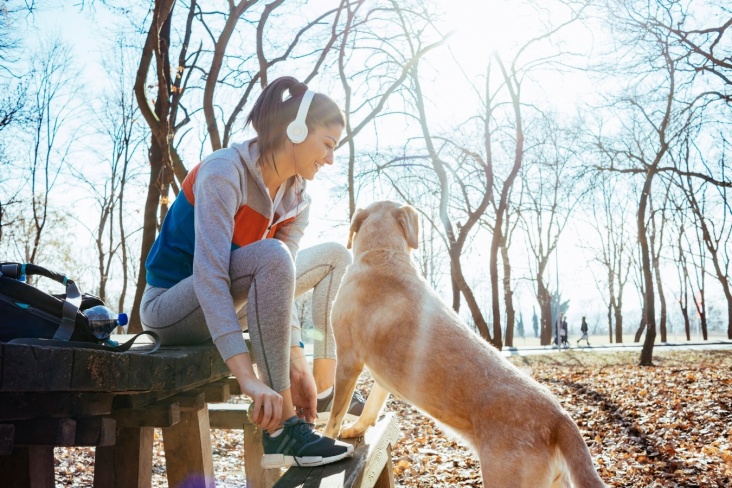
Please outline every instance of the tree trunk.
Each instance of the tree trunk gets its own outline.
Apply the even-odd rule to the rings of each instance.
[[[537,284],[538,288],[537,293],[541,314],[541,322],[540,345],[550,345],[552,338],[552,322],[551,299],[549,292],[543,282],[543,274],[540,272],[537,276]]]
[[[623,322],[622,307],[622,303],[618,303],[614,309],[615,317],[615,342],[619,344],[623,342]]]
[[[680,297],[679,302],[682,314],[684,318],[684,323],[686,336],[686,340],[690,342],[690,323],[688,311],[688,295],[685,290]]]
[[[513,343],[515,316],[515,312],[512,299],[513,292],[511,288],[511,267],[508,254],[507,246],[504,244],[501,248],[501,252],[503,264],[503,276],[504,298],[506,309],[506,320],[505,341],[505,345],[509,347],[513,347]]]
[[[149,152],[150,174],[146,201],[144,209],[144,217],[139,267],[135,296],[128,329],[128,333],[140,333],[142,329],[139,310],[143,293],[146,285],[146,272],[145,263],[149,252],[155,240],[157,233],[157,217],[161,188],[160,181],[163,171],[163,163],[162,152],[154,136],[151,139],[151,146]]]
[[[612,343],[613,341],[613,336],[612,315],[613,305],[611,302],[608,306],[607,316],[608,322],[608,326],[609,342]]]
[[[175,0],[163,0],[156,3],[150,28],[138,69],[135,82],[135,94],[141,112],[151,129],[151,143],[149,151],[150,176],[145,206],[139,268],[134,301],[129,323],[128,332],[137,333],[142,331],[139,308],[146,283],[146,274],[145,263],[149,252],[155,240],[158,228],[158,210],[164,190],[172,178],[173,171],[166,175],[165,166],[173,168],[174,164],[171,148],[174,135],[174,130],[168,119],[170,114],[171,74],[169,56],[171,21]],[[158,89],[158,94],[152,111],[147,99],[146,82],[148,72],[153,56],[156,60],[156,81]],[[166,207],[168,202],[162,202]]]
[[[643,315],[642,315],[639,326],[634,338],[634,342],[637,343],[639,342],[642,336],[645,329],[646,323]]]
[[[700,326],[702,334],[703,340],[708,340],[707,323],[706,305],[704,288],[699,290],[700,297],[698,304],[698,310],[700,321]]]
[[[451,250],[450,255],[451,259],[452,279],[457,285],[468,306],[476,326],[481,336],[488,341],[492,343],[490,332],[487,323],[482,314],[472,291],[465,280],[462,271],[461,264],[459,259],[461,254],[460,250]]]
[[[656,334],[655,311],[655,298],[651,259],[649,245],[647,235],[646,220],[646,209],[650,195],[652,182],[654,171],[649,169],[647,174],[645,184],[641,196],[637,217],[638,237],[641,250],[641,255],[644,291],[644,296],[643,313],[645,325],[647,330],[643,347],[640,358],[640,365],[645,366],[653,366],[653,348],[655,341]]]
[[[663,285],[660,273],[660,265],[658,255],[654,254],[653,263],[655,276],[658,287],[658,293],[660,304],[660,319],[659,326],[661,338],[660,339],[662,343],[667,343],[667,332],[666,328],[667,324],[667,312],[665,296],[663,290]],[[660,255],[660,248],[659,253]]]
[[[451,277],[452,300],[452,307],[455,312],[459,314],[461,301],[460,298],[460,289],[455,279]]]
[[[502,72],[505,83],[511,97],[515,121],[515,135],[516,139],[514,153],[514,161],[512,169],[504,181],[499,202],[496,209],[496,217],[490,251],[490,260],[489,264],[491,285],[494,336],[493,343],[500,351],[502,347],[501,334],[501,319],[498,286],[497,258],[499,247],[506,245],[503,229],[504,221],[508,208],[508,198],[517,175],[522,165],[524,150],[524,137],[521,112],[521,107],[519,91],[513,87],[520,85],[507,72],[499,56],[494,54]]]

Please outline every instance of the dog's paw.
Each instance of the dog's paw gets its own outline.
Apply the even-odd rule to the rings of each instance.
[[[342,429],[340,434],[341,438],[356,438],[363,437],[369,425],[363,426],[359,425],[358,420],[352,424]]]

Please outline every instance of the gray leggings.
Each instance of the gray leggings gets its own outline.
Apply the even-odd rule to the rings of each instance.
[[[281,290],[292,289],[291,279],[295,278],[295,297],[313,289],[312,318],[317,331],[314,340],[314,357],[335,359],[335,342],[330,319],[331,306],[347,266],[351,263],[351,254],[342,245],[335,243],[323,243],[298,252],[295,265],[296,277],[289,276],[285,263],[267,263],[281,258],[282,253],[273,252],[273,240],[268,239],[253,243],[232,252],[230,262],[231,291],[242,328],[249,331],[252,348],[251,357],[257,364],[260,379],[278,392],[289,388],[289,353],[291,328],[292,296],[285,296]],[[144,329],[156,331],[163,345],[187,345],[205,342],[211,337],[194,289],[193,277],[188,277],[170,288],[146,287],[141,304],[141,319]],[[272,267],[265,264],[271,264],[284,273],[271,273]]]

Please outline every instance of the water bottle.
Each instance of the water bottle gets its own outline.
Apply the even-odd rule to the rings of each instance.
[[[88,320],[89,326],[93,334],[100,340],[107,339],[117,326],[125,326],[128,322],[128,318],[126,314],[122,313],[118,314],[112,311],[108,308],[102,305],[98,305],[82,311]]]

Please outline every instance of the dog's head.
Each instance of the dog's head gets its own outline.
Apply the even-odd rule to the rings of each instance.
[[[349,249],[353,247],[355,255],[370,249],[390,249],[407,251],[418,248],[419,227],[418,222],[418,214],[414,207],[391,201],[379,201],[373,203],[364,209],[358,209],[353,217],[347,246]]]

